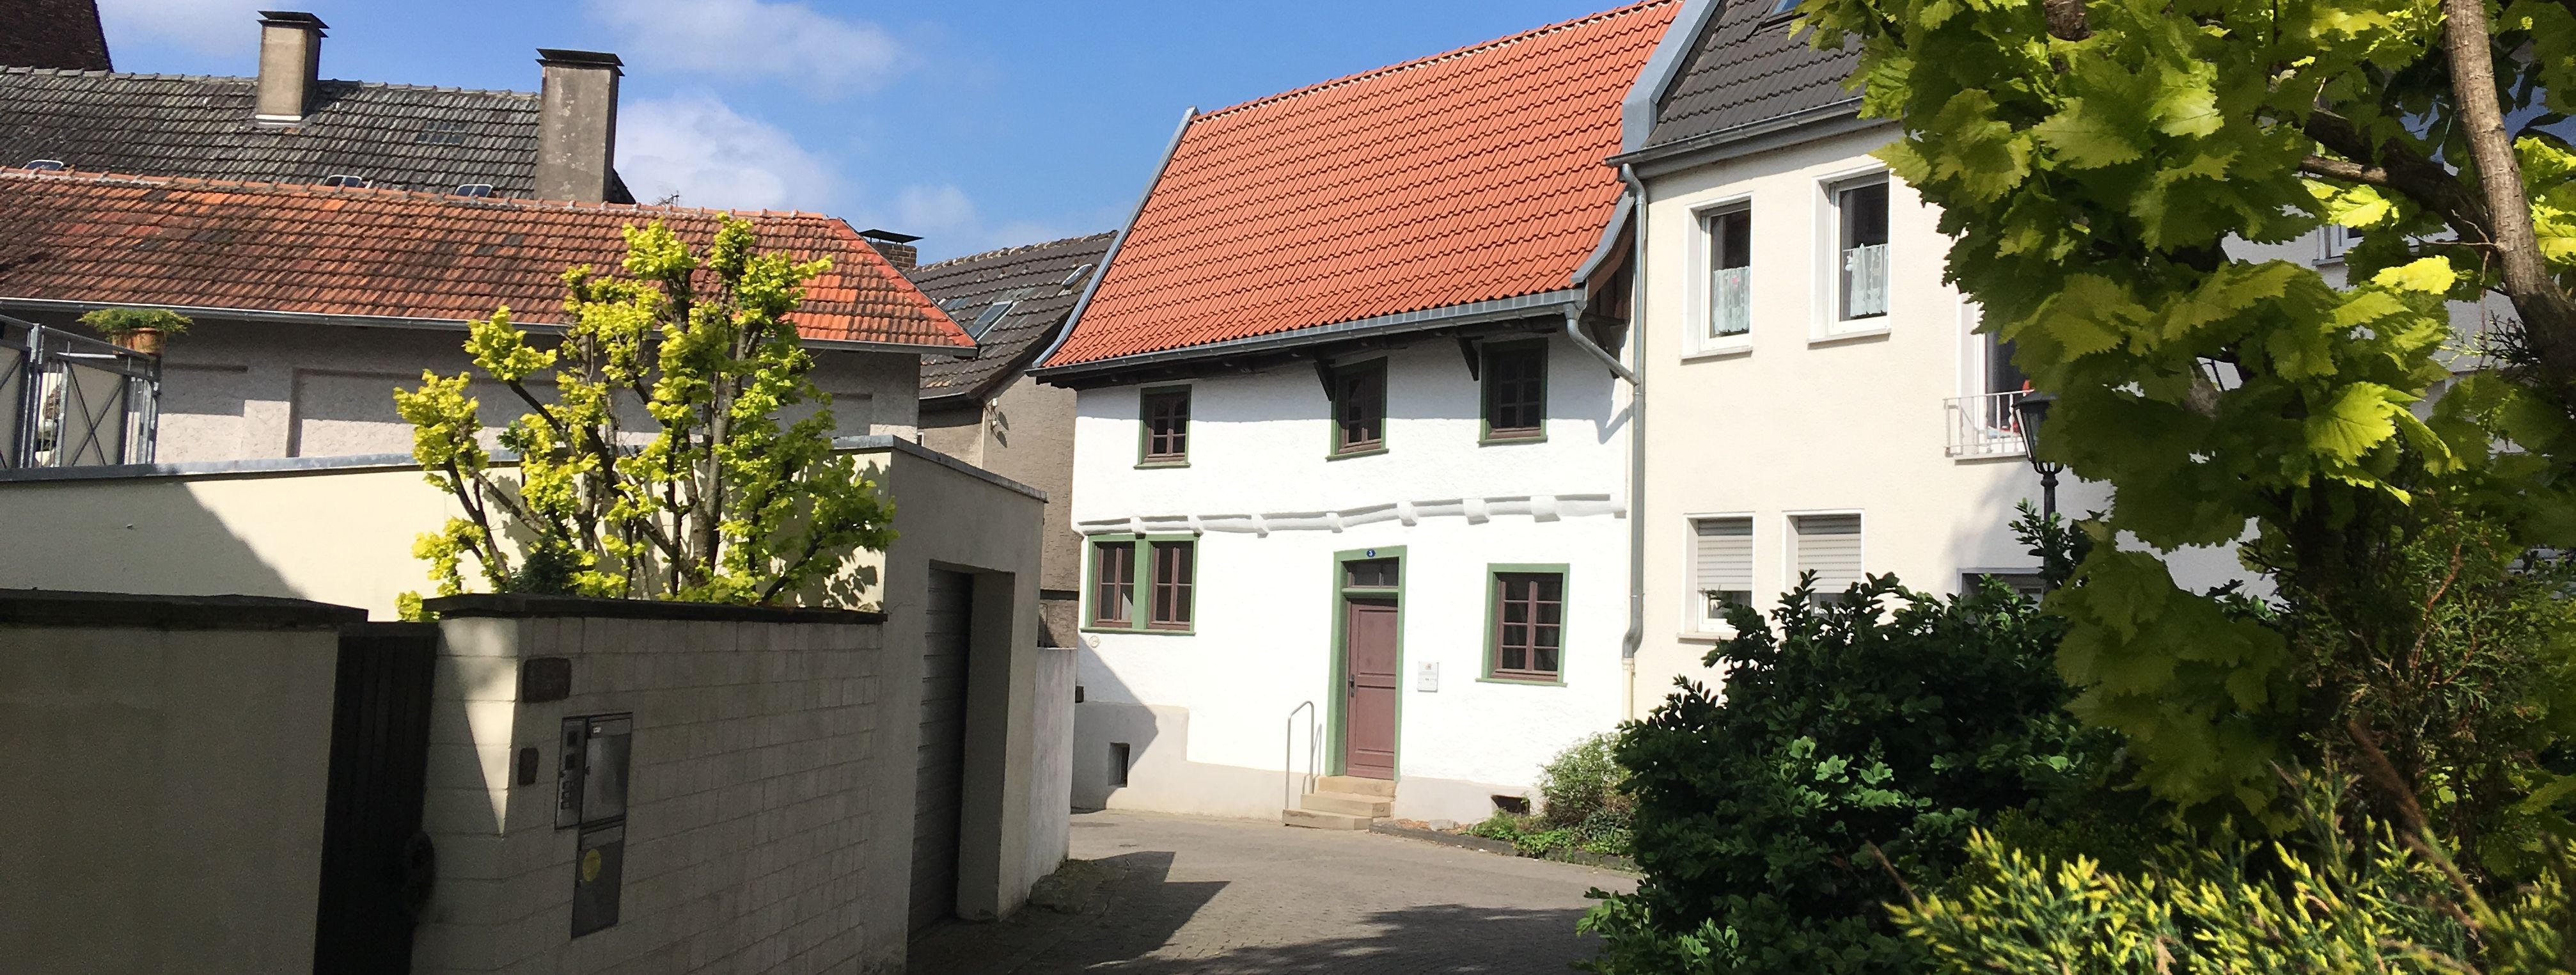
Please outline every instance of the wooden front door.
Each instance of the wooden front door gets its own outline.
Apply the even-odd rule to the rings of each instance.
[[[1349,598],[1345,600],[1345,631],[1344,772],[1350,776],[1393,780],[1397,737],[1399,608],[1392,599]]]

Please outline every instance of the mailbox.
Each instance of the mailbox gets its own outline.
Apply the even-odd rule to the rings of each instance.
[[[576,938],[614,925],[618,922],[625,827],[621,824],[582,830],[579,835],[578,852],[576,857],[571,936]]]
[[[634,721],[630,713],[566,718],[564,722],[555,828],[564,829],[621,822],[626,813]]]

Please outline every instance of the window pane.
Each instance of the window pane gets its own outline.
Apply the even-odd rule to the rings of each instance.
[[[1526,670],[1527,650],[1507,640],[1499,653],[1498,669],[1514,671]]]
[[[1345,563],[1345,585],[1351,587],[1383,588],[1396,586],[1396,561],[1392,559],[1365,560]]]
[[[1531,436],[1540,432],[1544,410],[1544,380],[1546,357],[1543,345],[1503,349],[1487,348],[1484,357],[1484,378],[1488,435],[1494,437]]]
[[[1093,609],[1093,618],[1096,623],[1125,624],[1132,620],[1134,553],[1133,543],[1105,543],[1095,545]]]
[[[1532,651],[1535,661],[1534,671],[1554,675],[1559,669],[1558,651],[1553,644],[1553,637]]]
[[[1852,319],[1881,315],[1887,312],[1888,242],[1888,186],[1883,182],[1844,189],[1838,197],[1841,227],[1841,318]]]
[[[1147,394],[1143,399],[1146,429],[1146,454],[1149,459],[1177,459],[1187,456],[1187,424],[1189,412],[1189,393],[1185,389]]]
[[[1149,624],[1160,627],[1185,628],[1192,622],[1194,542],[1152,542],[1152,577],[1149,582],[1154,594]]]

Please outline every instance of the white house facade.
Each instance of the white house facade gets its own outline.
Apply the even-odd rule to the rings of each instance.
[[[1308,362],[1246,375],[1084,389],[1079,397],[1072,518],[1087,542],[1081,680],[1086,696],[1080,762],[1099,763],[1089,782],[1102,804],[1228,815],[1272,815],[1296,801],[1306,772],[1399,781],[1391,812],[1415,818],[1481,819],[1498,796],[1525,798],[1547,758],[1618,720],[1624,687],[1617,641],[1625,620],[1624,389],[1614,375],[1560,334],[1480,341],[1480,379],[1449,335],[1384,350],[1331,356],[1333,372],[1385,386],[1380,446],[1338,451],[1335,406]],[[1536,431],[1495,437],[1483,410],[1504,359],[1537,360],[1544,399]],[[1185,461],[1152,461],[1153,406],[1185,396]]]
[[[1722,620],[1730,603],[1768,611],[1810,571],[1820,593],[1836,593],[1865,575],[1892,574],[1917,591],[1955,594],[1984,574],[2036,591],[2039,561],[2009,530],[2017,505],[2044,501],[2014,406],[2028,387],[2005,345],[1977,332],[1978,307],[1941,280],[1950,240],[1938,230],[1939,213],[1872,155],[1900,135],[1894,122],[1858,118],[1858,94],[1842,87],[1858,52],[1813,50],[1771,4],[1728,5],[1701,33],[1698,48],[1662,90],[1637,94],[1629,110],[1654,115],[1650,133],[1617,158],[1645,189],[1640,373],[1646,392],[1639,547],[1642,601],[1634,713],[1651,710],[1679,678],[1718,684],[1703,658],[1733,631]],[[2229,550],[2176,555],[2179,582],[2206,587],[2243,575]],[[2106,504],[2107,488],[2068,477],[2055,490],[2056,509],[2076,517]]]
[[[1075,804],[1284,818],[1293,824],[1358,829],[1377,816],[1468,821],[1535,803],[1541,766],[1571,745],[1613,728],[1625,713],[1633,373],[1623,360],[1631,295],[1623,183],[1605,160],[1621,146],[1621,103],[1685,2],[1654,0],[1187,119],[1164,166],[1065,334],[1032,374],[1078,391],[1071,519],[1085,541]]]

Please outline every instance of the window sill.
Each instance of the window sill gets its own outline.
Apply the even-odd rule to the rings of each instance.
[[[1175,636],[1194,636],[1194,630],[1182,629],[1123,627],[1110,627],[1086,625],[1080,628],[1080,632],[1104,634]]]
[[[1686,631],[1678,634],[1675,639],[1687,643],[1714,644],[1726,642],[1736,638],[1737,634],[1730,632]]]
[[[1878,325],[1870,327],[1835,331],[1811,338],[1808,343],[1810,347],[1815,347],[1849,343],[1857,343],[1887,339],[1892,333],[1892,328],[1886,325]]]
[[[1190,462],[1185,459],[1178,459],[1174,460],[1153,460],[1140,462],[1135,465],[1135,469],[1143,470],[1151,469],[1189,468]]]
[[[1349,459],[1381,455],[1389,452],[1387,447],[1381,446],[1368,449],[1330,453],[1326,457],[1327,461]]]
[[[1481,683],[1541,687],[1564,687],[1565,683],[1561,676],[1553,680],[1488,675],[1477,678],[1476,682]]]
[[[1749,342],[1707,347],[1681,356],[1680,361],[1685,363],[1709,361],[1737,358],[1749,356],[1754,350],[1753,344]]]
[[[1547,437],[1543,431],[1509,435],[1487,435],[1480,438],[1479,446],[1546,443]]]

